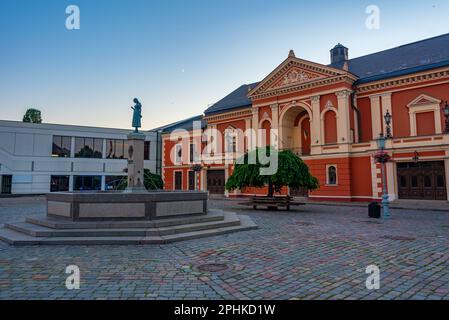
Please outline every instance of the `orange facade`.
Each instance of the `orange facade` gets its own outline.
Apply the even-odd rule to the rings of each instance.
[[[320,183],[320,189],[309,193],[309,198],[314,200],[351,201],[379,201],[382,191],[383,183],[380,165],[374,163],[373,155],[378,151],[376,140],[380,134],[388,134],[385,114],[391,114],[391,139],[387,139],[387,151],[393,160],[385,166],[386,178],[385,182],[390,199],[419,197],[418,189],[422,187],[429,194],[430,187],[435,189],[435,200],[441,200],[442,190],[446,190],[444,201],[449,199],[449,135],[445,130],[445,119],[441,108],[449,98],[449,66],[440,67],[363,82],[344,65],[340,68],[323,65],[300,59],[291,52],[286,60],[259,83],[242,87],[223,100],[221,110],[206,113],[207,128],[200,132],[200,149],[204,155],[201,159],[202,169],[198,176],[198,189],[211,190],[209,184],[214,183],[214,192],[222,192],[232,197],[267,193],[266,189],[248,188],[228,194],[221,185],[232,173],[233,160],[254,147],[255,140],[258,145],[274,145],[280,149],[290,149],[303,159]],[[174,171],[182,171],[183,178],[182,189],[188,189],[188,173],[192,165],[187,163],[173,163],[169,155],[171,151],[179,141],[171,141],[168,132],[164,137],[164,157],[163,161],[165,188],[170,190],[174,188],[175,180]],[[256,139],[247,136],[234,140],[226,134],[226,130],[254,130],[258,134]],[[207,134],[207,129],[217,129],[222,148],[206,146],[212,140]],[[238,94],[248,99],[248,104],[232,106]],[[281,194],[289,194],[291,190],[285,187]],[[226,151],[232,151],[231,162]],[[214,164],[210,159],[221,160]]]

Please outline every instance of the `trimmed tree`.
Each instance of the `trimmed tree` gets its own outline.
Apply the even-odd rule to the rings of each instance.
[[[260,188],[268,186],[268,196],[272,197],[275,192],[280,192],[283,186],[288,186],[291,188],[304,188],[308,190],[315,190],[319,188],[319,184],[317,179],[311,175],[308,166],[304,163],[302,159],[289,150],[278,151],[268,147],[266,148],[258,149],[244,155],[243,158],[236,162],[233,173],[229,178],[226,184],[226,190],[231,191],[248,187],[253,187]],[[264,152],[269,157],[278,156],[278,167],[273,175],[260,175],[261,168],[268,168],[270,164],[261,164],[259,157],[260,152]],[[248,159],[255,159],[254,163],[249,163]]]
[[[151,173],[149,169],[144,169],[144,185],[147,190],[162,190],[164,186],[163,181],[160,175],[155,174]],[[117,186],[117,190],[125,190],[127,187],[127,178],[126,176],[122,178],[122,179]]]
[[[26,112],[23,118],[23,122],[30,123],[42,123],[41,111],[37,109],[31,108],[29,108]]]

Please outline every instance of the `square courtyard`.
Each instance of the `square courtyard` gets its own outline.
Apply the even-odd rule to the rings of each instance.
[[[388,221],[368,219],[366,206],[305,205],[290,211],[256,211],[240,206],[236,200],[211,200],[208,206],[250,216],[260,229],[164,245],[118,246],[34,246],[14,247],[0,241],[0,299],[255,299],[430,299],[434,300],[449,299],[449,213],[443,212],[392,209],[393,218]],[[0,224],[22,220],[29,216],[41,216],[45,214],[45,197],[30,198],[0,199]],[[65,285],[68,275],[65,271],[70,264],[80,268],[81,281],[80,290],[68,290]],[[367,290],[367,266],[376,265],[380,271],[380,289]],[[225,265],[219,270],[207,270],[204,265]]]

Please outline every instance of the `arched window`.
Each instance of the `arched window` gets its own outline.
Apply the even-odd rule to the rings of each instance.
[[[237,150],[237,141],[236,132],[235,128],[234,128],[230,126],[225,131],[225,152],[230,153],[235,153]]]
[[[331,165],[327,167],[327,185],[337,185],[337,170],[336,166],[332,165]]]

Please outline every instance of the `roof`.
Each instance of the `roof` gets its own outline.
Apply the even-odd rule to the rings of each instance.
[[[186,130],[188,131],[193,130],[193,125],[195,121],[201,121],[201,129],[205,128],[207,124],[208,123],[204,120],[202,115],[198,115],[187,119],[184,119],[180,121],[161,127],[151,130],[153,132],[158,131],[164,133],[170,133],[176,130]]]
[[[415,42],[390,49],[360,57],[348,60],[349,71],[360,79],[355,84],[360,84],[413,73],[442,67],[449,66],[449,34],[445,34],[439,36]],[[238,88],[227,96],[210,107],[205,111],[205,115],[209,115],[251,106],[251,102],[247,96],[250,87],[255,89],[259,82],[248,85],[243,85]],[[328,65],[331,67],[342,69],[344,62]],[[345,47],[339,44],[334,48]]]
[[[215,113],[220,113],[228,110],[247,107],[251,106],[251,100],[247,96],[248,92],[259,84],[258,82],[251,84],[246,84],[241,86],[225,97],[210,107],[205,111],[205,115],[211,115]]]
[[[360,78],[359,82],[365,83],[404,74],[417,72],[438,67],[446,62],[449,63],[449,34],[446,34],[424,40],[404,45],[376,53],[348,60],[349,71]],[[344,62],[335,64],[331,64],[332,67],[342,68]]]

